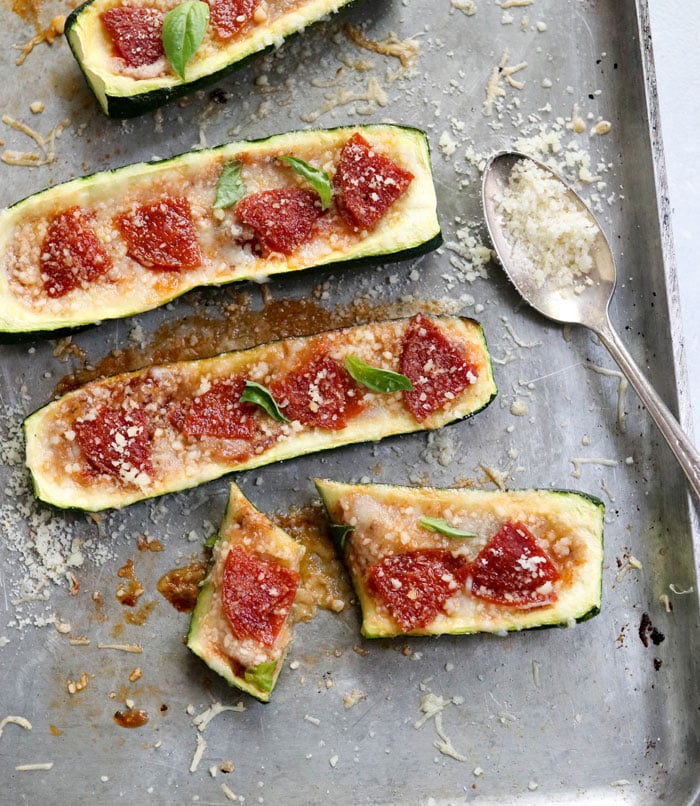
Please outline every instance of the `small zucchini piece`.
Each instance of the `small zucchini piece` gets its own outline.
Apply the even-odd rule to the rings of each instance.
[[[316,486],[332,523],[362,609],[362,634],[369,638],[403,635],[467,634],[480,632],[499,633],[530,628],[571,624],[589,619],[600,611],[602,577],[604,504],[595,497],[572,491],[539,489],[502,491],[438,488],[414,488],[375,484],[352,484],[316,479]]]
[[[353,0],[301,0],[292,4],[271,0],[264,4],[266,14],[253,3],[246,4],[252,17],[247,20],[240,31],[231,36],[223,37],[217,35],[215,13],[211,13],[204,40],[187,64],[184,79],[178,76],[161,50],[159,31],[162,19],[157,20],[152,56],[145,64],[133,64],[126,53],[121,54],[101,15],[120,7],[138,5],[132,2],[117,3],[113,0],[89,0],[70,13],[65,24],[65,34],[73,54],[102,109],[107,115],[118,118],[132,117],[155,109],[178,98],[192,93],[218,81],[256,54],[280,45],[286,38],[348,4]],[[157,6],[162,11],[172,10],[181,3],[177,0],[164,3],[145,2],[140,5],[147,8]]]
[[[292,639],[292,605],[300,580],[299,571],[305,548],[275,525],[249,502],[235,484],[231,484],[227,509],[212,549],[211,564],[202,585],[192,616],[187,639],[189,649],[232,685],[265,702],[269,701]]]
[[[24,423],[26,458],[37,497],[58,507],[97,510],[122,507],[140,500],[198,485],[233,471],[249,469],[317,451],[437,427],[472,415],[486,407],[497,393],[482,326],[467,318],[418,314],[412,318],[385,321],[283,340],[210,358],[158,366],[94,381],[61,397],[29,416]],[[413,391],[374,392],[355,381],[344,366],[349,354],[371,366],[403,372],[413,379]],[[277,405],[263,405],[263,394]]]
[[[123,317],[156,308],[194,288],[246,280],[261,281],[272,275],[332,264],[338,268],[403,259],[428,252],[442,243],[427,138],[422,131],[391,124],[293,132],[184,154],[164,161],[141,163],[69,181],[33,195],[0,212],[0,332],[48,331]],[[348,225],[341,178],[329,206],[323,211],[318,194],[308,179],[279,157],[292,156],[333,180],[359,139],[372,147],[366,163],[369,176],[413,176],[370,228]],[[275,201],[281,193],[300,204],[300,213],[284,217]]]

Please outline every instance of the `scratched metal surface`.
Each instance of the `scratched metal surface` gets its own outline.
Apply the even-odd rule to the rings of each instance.
[[[700,776],[698,593],[673,594],[697,586],[694,516],[681,473],[633,394],[627,393],[624,432],[616,424],[617,379],[591,371],[587,363],[614,369],[602,347],[582,329],[566,333],[523,308],[495,265],[471,284],[459,278],[452,251],[446,247],[414,263],[276,278],[268,287],[275,298],[306,295],[325,282],[327,307],[365,294],[385,303],[407,294],[438,300],[482,321],[493,353],[500,395],[486,412],[445,432],[453,461],[439,464],[424,434],[302,458],[236,477],[257,507],[277,511],[312,501],[311,475],[408,483],[419,478],[440,486],[482,474],[479,463],[507,472],[509,486],[575,487],[606,500],[606,557],[602,615],[578,627],[517,634],[371,643],[361,641],[354,609],[298,626],[289,659],[270,704],[264,706],[230,689],[187,651],[182,641],[189,620],[162,601],[154,588],[159,575],[198,551],[207,520],[216,524],[225,509],[226,480],[106,516],[100,527],[84,515],[51,510],[13,492],[27,482],[10,436],[20,418],[46,402],[71,365],[54,357],[50,339],[6,340],[0,344],[0,399],[3,403],[0,532],[0,717],[17,714],[31,721],[32,731],[7,723],[0,739],[0,777],[7,802],[228,803],[222,783],[248,803],[421,803],[500,802],[687,803],[697,801]],[[337,87],[364,95],[369,77],[377,77],[386,94],[382,106],[361,99],[318,116],[316,125],[389,120],[420,126],[430,132],[445,240],[466,224],[480,221],[479,177],[463,156],[470,144],[481,154],[513,144],[521,131],[571,116],[573,104],[614,124],[606,137],[565,134],[606,165],[603,220],[615,252],[620,280],[611,313],[631,351],[665,398],[689,423],[662,156],[657,138],[653,71],[643,0],[542,0],[508,11],[483,0],[472,17],[447,0],[360,3],[216,85],[227,94],[222,104],[205,91],[181,105],[120,124],[100,114],[63,42],[37,48],[21,67],[7,67],[2,93],[4,113],[45,131],[69,117],[52,165],[32,170],[0,164],[0,202],[5,205],[55,182],[101,169],[178,153],[193,147],[299,128]],[[41,535],[30,523],[39,515],[83,544],[84,562],[73,569],[81,588],[75,596],[49,580],[37,594],[47,600],[16,604],[18,585],[31,561],[16,549]],[[93,360],[127,343],[137,324],[146,334],[204,304],[214,313],[232,291],[209,291],[133,319],[87,328],[73,337]],[[364,26],[369,38],[416,36],[421,51],[412,75],[388,82],[397,60],[357,49],[341,33],[345,22]],[[131,558],[154,609],[144,626],[126,624],[115,594],[118,568]],[[521,90],[506,84],[503,115],[484,116],[482,107],[487,79],[507,48],[510,65],[528,62],[513,78],[526,82]],[[438,753],[433,721],[416,730],[420,699],[426,691],[457,700],[443,711],[443,729],[465,762]],[[215,701],[246,708],[219,714],[201,734],[207,744],[197,771],[189,771],[198,739],[191,719]],[[129,732],[111,719],[127,696],[151,715],[147,725]],[[30,39],[34,29],[11,12],[6,1],[2,39],[6,47]],[[53,627],[25,625],[54,616],[91,643],[77,648]],[[645,648],[638,635],[642,612],[666,638]],[[98,641],[142,644],[141,656],[97,649]],[[136,552],[136,537],[145,533],[165,544],[162,553]],[[32,147],[24,135],[4,125],[2,138],[11,149]],[[70,697],[65,684],[88,674],[88,688]],[[345,710],[342,697],[355,688],[367,697]],[[361,73],[344,63],[361,58],[373,63],[373,72]],[[571,458],[611,460],[606,464],[583,464],[575,479]],[[209,769],[232,759],[234,772],[212,776]],[[16,765],[51,762],[51,770],[17,771]],[[32,117],[27,104],[42,100],[46,111]],[[629,553],[643,568],[621,572]],[[524,417],[510,413],[516,398],[528,408]],[[91,592],[101,591],[105,609],[97,610]],[[132,684],[127,676],[138,665],[144,676]],[[65,8],[43,8],[43,22]],[[672,614],[658,599],[669,595]]]

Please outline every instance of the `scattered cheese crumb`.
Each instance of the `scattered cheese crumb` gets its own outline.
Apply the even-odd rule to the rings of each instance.
[[[451,10],[459,10],[467,16],[473,16],[477,11],[476,3],[471,0],[451,0],[450,4]]]
[[[353,688],[350,692],[346,692],[343,696],[343,706],[345,709],[349,709],[356,705],[359,702],[366,699],[367,695],[363,692]]]
[[[96,648],[101,649],[107,649],[126,652],[136,654],[141,654],[143,651],[141,645],[135,644],[105,644],[99,641]]]
[[[15,766],[15,771],[42,771],[51,770],[53,767],[53,762],[46,762],[44,763],[39,763],[23,764]]]
[[[34,114],[39,114],[43,112],[45,108],[44,103],[40,101],[35,101],[30,103],[29,107],[31,112]]]
[[[581,478],[581,466],[587,464],[592,464],[607,467],[615,467],[619,464],[617,460],[614,460],[602,458],[570,458],[569,460],[574,467],[574,469],[571,474],[574,478]]]

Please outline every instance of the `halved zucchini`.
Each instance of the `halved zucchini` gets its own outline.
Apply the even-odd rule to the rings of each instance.
[[[304,547],[275,525],[249,502],[235,484],[231,484],[227,509],[219,531],[213,543],[211,563],[193,611],[186,645],[211,668],[234,686],[265,702],[269,701],[292,639],[292,606],[300,578],[299,573]]]
[[[408,634],[429,635],[487,632],[498,633],[529,628],[573,624],[598,614],[601,600],[604,504],[596,498],[572,491],[546,490],[485,491],[469,489],[413,488],[371,484],[349,484],[319,479],[315,482],[344,555],[363,612],[362,633],[367,637],[389,637]]]
[[[227,38],[218,37],[211,19],[204,40],[187,66],[184,79],[177,76],[163,54],[150,63],[130,65],[120,56],[100,15],[119,6],[153,8],[163,12],[175,8],[181,0],[162,2],[130,0],[90,0],[74,10],[66,20],[65,33],[72,51],[89,85],[105,113],[116,118],[132,117],[154,109],[182,96],[191,93],[219,80],[245,62],[250,56],[279,45],[289,36],[348,4],[353,0],[298,0],[293,3],[280,0],[266,0],[250,10],[260,18],[247,20],[241,31]]]
[[[441,243],[427,138],[420,130],[400,126],[380,125],[296,132],[184,154],[165,161],[137,164],[67,182],[33,195],[0,212],[0,332],[46,331],[126,316],[155,308],[195,287],[244,280],[260,281],[271,275],[322,265],[396,260],[427,252]],[[370,176],[413,175],[371,227],[350,226],[338,171],[360,140],[371,148],[364,148]],[[329,206],[323,211],[319,195],[303,175],[278,157],[290,155],[326,173],[336,188]],[[262,204],[274,206],[279,195],[301,205],[296,217],[269,217]]]
[[[412,318],[380,322],[284,340],[207,359],[165,365],[91,382],[38,410],[25,420],[26,456],[37,497],[60,507],[93,510],[121,507],[143,499],[194,486],[236,470],[244,470],[320,450],[425,429],[433,429],[474,414],[488,405],[497,392],[482,328],[473,320],[455,317],[428,317],[419,313]],[[414,382],[413,391],[378,392],[353,379],[345,365],[349,355],[377,371],[403,374]]]

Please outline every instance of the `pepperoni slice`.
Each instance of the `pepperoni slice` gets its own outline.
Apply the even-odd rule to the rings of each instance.
[[[236,212],[241,221],[254,229],[265,247],[272,251],[289,255],[299,246],[311,239],[315,223],[322,213],[319,196],[314,191],[300,188],[279,188],[251,194],[240,201],[236,208]]]
[[[76,206],[57,215],[52,221],[43,242],[40,257],[40,270],[45,290],[48,296],[54,298],[60,297],[77,287],[93,281],[107,272],[112,268],[112,261],[89,223],[89,215]]]
[[[222,605],[234,633],[240,640],[251,638],[269,647],[273,644],[292,606],[300,580],[298,573],[258,554],[249,554],[239,548],[232,548],[227,555],[223,574]]]
[[[177,198],[165,197],[160,201],[140,207],[132,212],[119,216],[116,220],[116,224],[127,244],[127,254],[143,266],[151,269],[174,270],[193,268],[201,265],[201,254],[189,204],[186,198]]]
[[[351,136],[342,149],[333,182],[341,214],[348,225],[355,229],[371,230],[395,201],[403,195],[414,177],[411,173],[403,169],[394,161],[374,150],[360,134],[356,133]]]
[[[210,7],[210,20],[219,38],[224,39],[230,38],[240,31],[252,17],[259,0],[207,0]]]
[[[125,479],[133,479],[140,473],[150,474],[152,470],[151,457],[151,439],[145,414],[142,408],[134,408],[127,410],[123,408],[113,409],[103,406],[97,410],[94,419],[76,421],[73,427],[76,441],[91,468],[97,471]]]
[[[523,609],[542,606],[556,602],[558,597],[552,588],[552,583],[559,579],[559,573],[545,552],[540,549],[530,531],[521,523],[507,522],[482,550],[470,566],[472,593],[479,598],[498,604],[511,606]]]
[[[120,6],[108,10],[100,14],[100,18],[107,29],[116,52],[130,67],[138,67],[154,64],[164,53],[162,38],[163,12],[153,7],[144,7]]]
[[[464,557],[454,557],[449,551],[438,549],[416,550],[405,554],[386,557],[366,570],[368,587],[377,594],[392,616],[405,631],[422,628],[431,623],[442,609],[445,603],[464,583],[468,566]]]
[[[329,355],[325,354],[311,359],[273,385],[271,391],[283,414],[291,420],[296,420],[304,424],[331,430],[341,429],[346,426],[348,419],[361,411],[364,405],[362,389],[352,378],[343,365]]]
[[[477,374],[475,369],[465,358],[458,348],[447,339],[436,325],[423,315],[418,313],[410,322],[403,340],[400,362],[400,371],[409,378],[413,386],[413,390],[404,392],[404,398],[407,406],[417,420],[422,421],[458,395],[471,384],[475,382]]]
[[[196,437],[207,436],[228,439],[251,439],[254,433],[254,421],[252,415],[256,408],[251,404],[239,401],[245,386],[245,380],[241,376],[214,382],[210,389],[195,399],[184,417],[182,428],[187,435]]]

